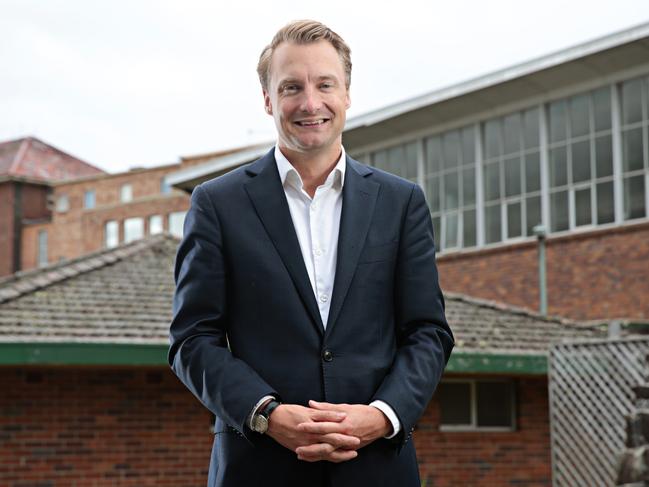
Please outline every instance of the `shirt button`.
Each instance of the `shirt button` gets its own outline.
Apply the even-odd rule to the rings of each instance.
[[[321,256],[323,253],[323,251],[319,248],[315,250],[315,255],[317,256]]]
[[[333,353],[329,350],[324,350],[322,356],[323,360],[326,362],[331,362],[333,359]]]
[[[313,202],[310,206],[310,210],[312,211],[316,211],[317,207],[318,206],[314,203]]]
[[[328,295],[324,294],[320,295],[320,300],[322,303],[326,303],[328,300]]]

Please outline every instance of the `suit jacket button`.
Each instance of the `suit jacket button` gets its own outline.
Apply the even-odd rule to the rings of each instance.
[[[333,359],[333,353],[329,350],[324,350],[322,356],[323,360],[327,362],[331,362]]]

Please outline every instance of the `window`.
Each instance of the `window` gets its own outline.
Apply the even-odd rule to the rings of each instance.
[[[165,177],[163,177],[160,182],[160,192],[163,194],[167,194],[171,193],[171,187],[167,182]]]
[[[48,236],[46,230],[39,230],[37,238],[37,265],[40,267],[47,265],[48,261]]]
[[[57,198],[56,203],[56,211],[59,212],[67,212],[69,209],[69,199],[67,195],[66,194],[62,194]]]
[[[416,183],[417,181],[417,154],[418,146],[417,142],[410,142],[412,143],[402,144],[382,150],[373,153],[371,157],[372,165],[380,169],[387,171]]]
[[[533,227],[541,222],[541,193],[539,123],[539,113],[536,108],[522,112],[516,112],[500,118],[488,120],[483,126],[484,154],[483,170],[485,239],[486,244],[533,235]]]
[[[624,201],[623,206],[624,220],[647,217],[647,186],[649,178],[649,157],[647,151],[649,132],[649,79],[634,79],[621,84],[622,169]]]
[[[424,170],[424,184],[433,222],[437,248],[443,250],[476,246],[476,214],[475,133],[473,127],[467,127],[463,129],[451,131],[425,139],[424,144],[425,157]]]
[[[174,236],[182,238],[183,234],[183,226],[186,213],[185,210],[181,212],[174,212],[169,214],[168,220],[168,224],[169,232]]]
[[[123,184],[121,187],[120,198],[121,202],[128,202],[132,201],[133,197],[132,190],[132,185],[130,184]]]
[[[149,228],[149,234],[151,235],[158,234],[163,232],[163,221],[161,215],[151,215],[148,220]]]
[[[93,190],[89,190],[84,192],[84,208],[89,209],[95,208],[95,191]]]
[[[118,222],[113,220],[114,221],[108,221],[105,223],[104,238],[104,244],[106,248],[110,248],[115,247],[119,244],[119,226]]]
[[[139,217],[134,217],[132,218],[128,218],[124,220],[124,242],[128,243],[135,240],[140,239],[144,236],[144,222],[143,218]]]
[[[549,180],[550,226],[551,231],[562,231],[587,226],[614,222],[612,134],[610,88],[606,87],[601,89],[551,103],[548,108],[549,134]]]
[[[515,389],[513,381],[499,380],[477,380],[460,379],[456,380],[445,380],[439,384],[436,394],[440,409],[440,430],[445,431],[488,430],[499,431],[515,429]]]

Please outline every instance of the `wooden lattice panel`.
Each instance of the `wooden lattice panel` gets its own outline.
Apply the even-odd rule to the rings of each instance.
[[[626,426],[626,417],[634,407],[632,387],[644,382],[643,371],[649,351],[649,337],[561,344],[551,348],[549,372],[550,413],[552,444],[553,481],[554,487],[610,487],[615,485],[619,456],[625,448]]]

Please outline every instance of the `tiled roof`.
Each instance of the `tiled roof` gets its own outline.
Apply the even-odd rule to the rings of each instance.
[[[105,173],[102,170],[33,137],[28,137],[0,143],[0,176],[20,177],[48,181],[59,181],[74,178]]]
[[[149,238],[41,269],[18,274],[0,281],[0,342],[66,342],[167,344],[168,328],[171,317],[171,301],[174,287],[172,267],[178,240],[168,235],[158,235]],[[546,318],[525,310],[447,292],[446,298],[448,319],[456,336],[456,352],[507,354],[544,354],[551,344],[566,339],[595,337],[599,335],[595,328],[556,318]]]

